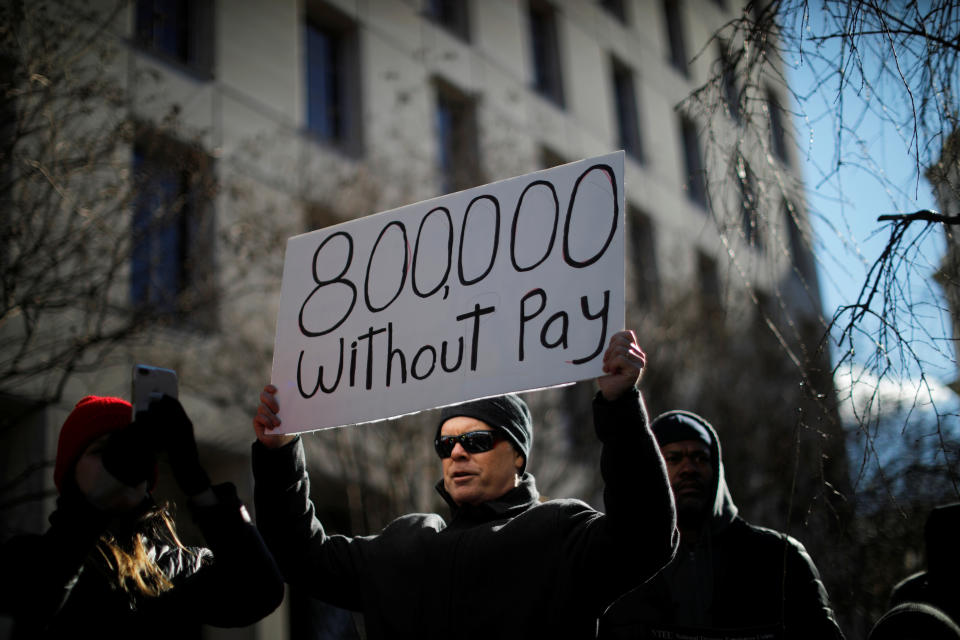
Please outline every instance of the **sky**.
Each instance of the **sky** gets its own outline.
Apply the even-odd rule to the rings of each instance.
[[[813,213],[811,223],[813,227],[819,280],[825,316],[829,319],[838,307],[856,302],[870,268],[881,254],[890,236],[890,224],[876,220],[881,214],[914,212],[923,209],[940,210],[927,181],[917,177],[908,154],[890,148],[896,146],[882,125],[873,122],[876,131],[875,148],[888,178],[902,187],[899,193],[892,192],[867,170],[860,167],[842,167],[824,183],[822,167],[835,165],[835,141],[826,130],[822,136],[814,132],[803,168],[808,206]],[[919,255],[924,261],[912,275],[911,291],[927,300],[936,299],[942,308],[946,306],[939,288],[931,279],[946,250],[942,231],[937,229],[926,235]],[[927,357],[935,367],[937,377],[947,383],[957,376],[954,363],[931,350]],[[945,314],[939,321],[931,319],[930,333],[943,335],[941,326],[948,326]]]
[[[825,317],[829,320],[838,307],[855,302],[871,265],[880,255],[889,236],[889,223],[877,221],[877,216],[888,213],[908,213],[923,209],[940,210],[930,186],[919,173],[909,151],[909,136],[874,114],[859,112],[863,97],[850,90],[846,91],[847,122],[857,121],[856,134],[864,143],[859,146],[848,136],[839,151],[836,133],[837,94],[834,87],[816,92],[815,61],[788,58],[788,78],[795,93],[807,97],[797,105],[794,119],[814,234],[819,279]],[[930,280],[946,250],[942,230],[937,229],[926,236],[919,255],[924,262],[912,274],[909,282],[911,294],[945,308],[939,286]],[[958,377],[953,350],[923,349],[926,372],[938,383],[947,384]],[[924,321],[931,334],[941,336],[949,333],[949,320],[945,313],[931,313]],[[876,167],[867,168],[861,160],[868,157],[876,163]],[[836,364],[839,352],[835,347],[832,356]],[[848,161],[838,167],[838,156]],[[903,90],[894,84],[890,90]]]
[[[880,255],[890,235],[889,223],[876,221],[878,216],[889,213],[909,213],[923,209],[940,210],[932,190],[918,169],[909,149],[909,131],[899,130],[875,114],[862,112],[863,96],[849,89],[844,96],[847,123],[857,121],[856,132],[862,143],[857,145],[849,135],[839,150],[836,132],[837,88],[816,91],[815,62],[798,58],[788,61],[788,78],[795,93],[807,98],[795,106],[797,115],[794,120],[806,186],[807,203],[813,229],[818,275],[825,319],[829,320],[840,306],[855,303],[871,266]],[[925,363],[922,371],[928,376],[929,388],[919,383],[920,366],[909,367],[904,376],[878,382],[874,373],[862,367],[871,348],[859,348],[850,367],[838,368],[834,377],[840,399],[846,398],[840,412],[848,425],[856,424],[855,411],[862,415],[873,388],[877,388],[882,408],[890,414],[907,416],[896,439],[905,437],[907,420],[917,424],[917,417],[950,414],[947,422],[960,432],[956,417],[960,400],[946,385],[960,377],[950,342],[950,324],[945,305],[940,287],[931,280],[947,248],[943,232],[939,227],[926,235],[919,254],[920,262],[908,279],[910,295],[932,304],[924,305],[923,329],[940,338],[939,349],[924,347],[922,339],[914,342]],[[835,330],[830,354],[835,365],[841,355]],[[919,415],[901,412],[903,407],[917,407]],[[920,389],[920,405],[913,405]],[[838,156],[848,161],[838,167]],[[862,383],[851,382],[862,374]],[[903,90],[894,83],[889,90]],[[884,446],[890,452],[899,448]],[[874,167],[865,166],[872,159]]]

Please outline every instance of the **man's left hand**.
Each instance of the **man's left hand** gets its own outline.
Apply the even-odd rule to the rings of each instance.
[[[603,356],[603,370],[606,375],[596,378],[599,388],[604,398],[608,401],[616,400],[628,389],[637,385],[646,361],[646,355],[637,343],[635,333],[631,330],[624,330],[615,334],[610,338],[609,345]]]

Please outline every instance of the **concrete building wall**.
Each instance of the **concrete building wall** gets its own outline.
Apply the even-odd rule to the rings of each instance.
[[[46,457],[52,459],[58,426],[74,401],[89,393],[127,396],[130,364],[147,361],[180,371],[183,401],[194,421],[213,480],[235,480],[248,502],[252,496],[251,478],[241,473],[253,437],[250,422],[259,389],[269,376],[285,238],[317,226],[353,219],[441,194],[434,112],[439,84],[456,90],[475,104],[479,153],[475,159],[478,184],[542,169],[545,149],[568,162],[619,149],[612,76],[613,58],[632,69],[643,152],[642,160],[628,155],[625,174],[628,206],[649,216],[661,296],[668,298],[696,288],[698,252],[715,258],[724,277],[729,322],[737,322],[753,306],[749,288],[786,296],[782,303],[797,314],[815,319],[819,314],[818,293],[789,285],[794,268],[781,215],[772,215],[763,249],[745,246],[735,232],[724,239],[717,228],[736,228],[737,220],[716,220],[726,209],[708,210],[687,198],[679,104],[708,76],[716,57],[707,39],[740,8],[733,3],[680,2],[689,66],[686,76],[670,65],[662,2],[627,0],[627,23],[620,22],[594,1],[554,1],[564,102],[560,107],[534,91],[527,3],[514,0],[468,1],[470,34],[467,42],[430,20],[420,0],[216,0],[212,2],[212,65],[209,75],[199,74],[131,45],[115,73],[127,76],[135,113],[145,121],[158,120],[175,107],[184,137],[199,140],[214,162],[219,187],[214,206],[217,242],[212,248],[220,290],[216,331],[201,333],[172,329],[129,345],[99,372],[74,376],[64,394],[63,406],[49,413]],[[320,7],[334,8],[355,26],[358,69],[354,118],[359,118],[359,149],[352,152],[316,140],[307,130],[305,19]],[[310,437],[310,458],[317,475],[340,487],[359,482],[377,494],[406,495],[408,508],[426,509],[437,504],[430,488],[438,472],[428,450],[404,488],[385,466],[372,469],[355,460],[356,455],[389,455],[392,422],[362,427],[364,434],[330,433]],[[592,456],[578,456],[574,439],[551,450],[541,443],[533,458],[544,469],[544,494],[582,497],[600,505]],[[569,409],[589,402],[590,392],[547,391],[531,399],[538,416],[553,419],[559,429],[575,429]],[[721,158],[704,158],[710,188],[718,203],[730,198],[728,168]],[[134,4],[116,20],[117,38],[126,43],[134,22]],[[261,253],[234,253],[231,238],[260,238]],[[361,508],[348,487],[330,503],[346,513]],[[283,611],[257,633],[267,638],[286,631]],[[434,416],[412,418],[413,432],[432,434]],[[628,309],[627,328],[641,321],[649,311],[634,304]],[[633,266],[628,264],[628,300],[636,300]],[[801,224],[807,226],[800,187],[794,187]],[[559,467],[549,469],[546,460],[566,456]],[[157,75],[159,83],[143,80],[145,71]],[[758,157],[756,167],[770,164],[770,158]],[[739,135],[733,124],[723,136]]]

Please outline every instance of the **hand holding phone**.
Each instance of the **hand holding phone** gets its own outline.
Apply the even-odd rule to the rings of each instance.
[[[179,401],[167,394],[160,399],[152,402],[148,411],[138,415],[137,421],[142,424],[146,432],[152,434],[155,439],[155,446],[165,452],[175,479],[180,487],[187,496],[195,496],[210,486],[210,480],[200,462],[192,423]]]
[[[138,415],[137,420],[154,441],[152,445],[165,452],[177,483],[188,496],[196,495],[210,486],[209,478],[200,463],[192,423],[178,400],[178,384],[176,371],[147,365],[135,365],[133,375],[134,410]]]
[[[132,402],[135,414],[147,410],[151,401],[158,400],[165,394],[173,398],[178,398],[178,381],[177,374],[174,370],[141,364],[136,364],[133,369],[132,384]]]

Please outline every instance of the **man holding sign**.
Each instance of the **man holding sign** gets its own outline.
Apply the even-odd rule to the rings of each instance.
[[[533,476],[525,470],[534,433],[528,409],[517,396],[507,395],[444,408],[434,443],[441,460],[443,477],[437,488],[452,510],[449,524],[437,514],[411,514],[398,518],[377,535],[359,537],[327,536],[310,499],[303,445],[298,435],[270,434],[280,426],[283,413],[271,384],[264,389],[253,423],[257,438],[252,450],[258,526],[288,582],[322,601],[364,613],[368,638],[478,638],[595,637],[598,617],[619,596],[643,583],[670,561],[677,547],[674,506],[665,467],[648,424],[645,406],[636,386],[646,361],[632,331],[613,334],[603,355],[594,408],[595,431],[603,444],[600,469],[605,482],[605,514],[576,499],[540,501]],[[297,425],[286,425],[284,431],[297,432]]]

